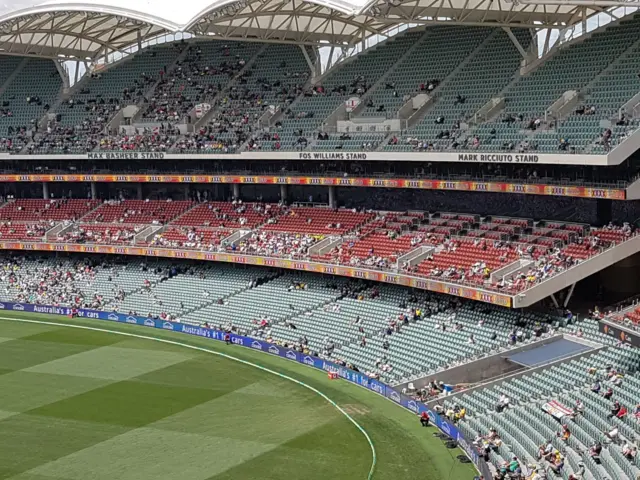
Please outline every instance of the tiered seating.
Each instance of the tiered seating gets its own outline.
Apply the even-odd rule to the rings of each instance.
[[[419,235],[411,234],[396,236],[394,233],[384,232],[375,232],[363,237],[356,241],[351,245],[343,245],[342,253],[340,261],[343,263],[360,264],[352,259],[358,259],[366,264],[366,260],[372,257],[379,257],[385,260],[388,264],[392,264],[397,261],[398,256],[415,248],[422,242],[423,237]]]
[[[518,293],[636,235],[628,224],[594,229],[585,224],[543,221],[504,217],[494,217],[449,213],[435,213],[359,212],[347,209],[331,209],[324,207],[285,207],[280,204],[211,202],[130,200],[101,202],[96,200],[48,200],[22,199],[7,203],[0,210],[0,222],[6,222],[5,234],[16,238],[40,236],[41,228],[50,229],[63,220],[65,229],[55,241],[130,244],[136,235],[148,229],[138,241],[164,247],[233,252],[242,254],[302,259],[349,266],[362,266],[465,284],[471,283],[507,293]],[[336,247],[327,253],[310,255],[310,248],[329,235],[332,239],[326,244]],[[399,257],[419,246],[431,247],[412,262],[398,262]],[[496,269],[513,264],[513,271],[491,278]],[[38,229],[32,225],[17,230],[15,222],[38,222]],[[223,244],[222,240],[236,232],[235,241]]]
[[[213,117],[210,123],[196,135],[190,138],[191,142],[181,149],[191,151],[221,151],[232,152],[249,138],[254,137],[250,148],[278,149],[278,134],[255,132],[255,125],[262,114],[270,107],[286,108],[301,92],[310,72],[305,59],[299,46],[272,44],[260,53],[248,70],[250,74],[231,84],[229,92],[224,95],[217,113]]]
[[[161,201],[139,200],[125,200],[121,201],[107,201],[83,218],[83,222],[114,223],[143,224],[162,224],[167,223],[185,212],[193,206],[193,202],[187,201]]]
[[[359,227],[374,218],[374,214],[354,212],[346,209],[339,209],[335,210],[327,208],[294,207],[281,216],[273,220],[262,227],[265,230],[300,233],[333,235],[342,235]]]
[[[471,281],[482,282],[488,278],[491,271],[509,264],[518,258],[517,250],[510,246],[495,246],[492,241],[476,240],[457,240],[446,242],[442,249],[419,264],[418,272],[424,276],[442,277],[446,279],[457,280],[467,279]]]
[[[604,118],[613,119],[618,119],[618,113],[620,108],[638,92],[633,83],[637,80],[637,73],[640,69],[640,46],[637,46],[618,59],[590,85],[588,98],[584,102],[596,107],[596,114],[591,116],[579,115],[573,115],[565,121],[561,128],[570,127],[596,134],[590,140],[598,139],[603,132],[600,126],[600,119]],[[624,139],[629,130],[629,120],[633,112],[625,112],[625,118],[611,126],[612,133],[610,144],[613,146]],[[591,151],[595,153],[602,153],[608,150],[607,146],[601,143],[594,146]],[[574,135],[567,133],[568,138],[574,138]]]
[[[486,42],[459,72],[437,90],[437,101],[420,123],[410,130],[406,135],[414,140],[408,143],[405,137],[399,145],[384,147],[388,150],[410,150],[415,148],[416,141],[431,143],[436,148],[448,148],[460,134],[458,122],[468,122],[479,109],[498,93],[512,80],[522,57],[505,31],[478,29],[468,37],[466,33],[454,36],[459,43],[459,50],[468,54],[490,35]],[[512,32],[526,49],[530,41],[529,33],[523,29],[516,29]],[[468,137],[469,145],[474,137]],[[440,118],[442,123],[435,123]],[[460,139],[457,143],[465,143]]]
[[[11,240],[41,240],[44,236],[47,229],[52,228],[47,222],[29,223],[10,222],[0,221],[0,241]]]
[[[264,223],[274,216],[278,215],[281,209],[278,205],[272,204],[244,203],[214,202],[206,202],[198,205],[173,222],[174,225],[189,226],[222,227],[233,229],[245,228],[248,229],[254,228]]]
[[[437,26],[432,28],[427,28],[423,37],[419,40],[417,48],[400,63],[395,67],[385,80],[384,84],[379,86],[372,92],[371,97],[373,105],[366,107],[362,115],[368,117],[380,115],[377,110],[381,104],[391,116],[395,116],[398,109],[406,102],[402,99],[406,95],[414,96],[419,93],[431,94],[428,88],[430,82],[434,81],[440,82],[450,75],[456,68],[493,30],[489,28],[449,26]],[[441,55],[446,51],[448,55]]]
[[[306,91],[304,96],[296,100],[285,112],[278,132],[281,138],[282,150],[295,150],[304,148],[304,143],[297,142],[301,138],[306,138],[307,145],[317,146],[316,135],[324,120],[342,103],[349,98],[355,96],[360,96],[386,73],[410,46],[424,35],[424,31],[401,34],[392,38],[359,56],[332,72],[317,86],[315,91]],[[356,149],[361,149],[362,140],[354,140]],[[317,91],[317,87],[321,87],[323,91]],[[336,138],[336,145],[341,142]],[[301,129],[303,135],[298,135]]]
[[[580,470],[580,464],[584,465],[586,478],[604,479],[609,478],[634,480],[640,472],[638,458],[630,461],[621,454],[621,445],[627,441],[634,442],[640,432],[640,425],[632,413],[640,393],[640,378],[637,371],[640,355],[637,349],[607,348],[593,355],[557,365],[542,371],[456,397],[444,403],[451,407],[454,402],[467,408],[467,418],[460,422],[460,427],[473,438],[480,432],[484,434],[495,427],[502,441],[501,445],[491,452],[491,459],[496,465],[516,455],[521,461],[538,465],[549,471],[550,464],[538,457],[538,447],[550,441],[564,459],[563,478]],[[562,421],[567,426],[572,435],[565,442],[556,434],[561,431],[560,422],[541,410],[542,404],[550,400],[556,400],[570,409],[579,401],[584,405],[584,412],[571,419],[565,417]],[[612,401],[620,401],[630,412],[622,418],[610,417]],[[597,379],[602,383],[602,393],[611,386],[614,396],[607,400],[589,388]],[[495,413],[494,408],[503,392],[509,397],[511,406],[502,413]],[[590,454],[588,449],[597,442],[601,442],[603,446],[597,463]],[[618,428],[619,436],[613,442],[604,435],[614,427]],[[613,383],[614,374],[621,372],[624,376],[620,385]]]
[[[19,199],[10,202],[0,209],[0,220],[23,221],[30,221],[51,220],[55,221],[72,220],[76,220],[95,208],[99,205],[99,201],[91,200],[69,199],[54,200],[34,199]]]
[[[48,131],[40,132],[28,151],[33,154],[72,153],[82,153],[93,150],[101,141],[106,142],[103,130],[112,116],[127,105],[134,105],[140,102],[144,94],[163,74],[163,70],[173,63],[184,47],[180,44],[171,45],[166,44],[145,49],[133,55],[120,65],[99,73],[93,73],[77,88],[75,93],[58,107],[55,113],[60,114],[60,121],[50,122]]]
[[[612,224],[604,228],[591,229],[590,234],[592,237],[596,237],[605,242],[618,243],[622,242],[626,240],[631,236],[631,232],[626,230],[615,227]]]
[[[18,280],[11,283],[9,276],[0,276],[0,286],[5,293],[5,299],[23,302],[50,304],[54,303],[66,306],[77,304],[90,308],[112,310],[118,306],[114,303],[117,297],[124,297],[143,287],[145,279],[154,284],[167,274],[167,263],[150,270],[143,263],[129,260],[123,262],[116,257],[109,257],[95,266],[90,266],[90,262],[76,257],[67,258],[63,257],[56,258],[55,262],[43,262],[37,257],[19,258],[19,261],[3,259],[4,265],[10,265]],[[48,289],[40,289],[41,284],[50,284]],[[60,282],[52,282],[53,278],[64,279]]]
[[[40,119],[54,102],[62,87],[62,80],[52,60],[30,58],[20,73],[13,80],[4,91],[0,97],[0,103],[5,104],[0,110],[0,137],[8,140],[3,140],[0,145],[0,150],[6,150],[17,153],[29,143],[30,137],[29,131],[34,128]],[[11,60],[4,60],[8,57],[2,57],[6,67],[5,73],[8,73],[8,68],[16,69],[23,59]]]
[[[611,318],[617,321],[626,323],[627,324],[631,323],[636,326],[640,325],[640,307],[633,306],[633,307],[627,309],[621,313],[613,315]]]
[[[602,132],[598,121],[604,117],[609,118],[612,114],[599,109],[606,109],[607,105],[601,106],[595,103],[599,96],[594,96],[593,101],[588,101],[596,107],[596,115],[575,122],[572,120],[561,126],[557,131],[549,130],[536,131],[535,137],[531,138],[520,132],[534,119],[544,119],[545,112],[565,91],[574,90],[580,92],[632,44],[640,31],[640,18],[636,16],[631,20],[624,21],[567,48],[561,50],[529,75],[522,77],[504,93],[506,103],[505,114],[501,119],[483,125],[475,133],[480,139],[479,149],[494,151],[506,142],[512,142],[516,145],[525,138],[529,138],[531,144],[536,144],[539,151],[563,153],[558,147],[560,139],[565,138],[570,145],[580,150],[600,136]],[[596,83],[594,86],[605,95],[619,89],[626,93],[631,87],[616,83]],[[509,113],[515,121],[520,115],[522,120],[511,123],[503,122]],[[598,80],[607,81],[604,77]],[[493,129],[496,133],[490,134]]]
[[[221,302],[215,301],[203,308],[197,310],[189,315],[189,321],[225,326],[230,323],[246,332],[255,331],[262,320],[268,321],[270,325],[313,310],[336,298],[339,294],[339,290],[327,287],[325,280],[318,276],[294,272],[290,272],[262,284],[256,288],[245,289]],[[258,332],[265,337],[270,338],[271,334],[267,329]],[[343,279],[335,279],[338,286],[347,282]],[[305,285],[304,289],[293,288],[294,284]],[[304,332],[299,330],[297,340]],[[245,282],[249,276],[245,274]],[[276,327],[272,327],[274,333]]]
[[[403,228],[412,228],[415,222],[419,222],[423,218],[424,214],[405,215],[394,212],[390,212],[368,223],[361,228],[357,237],[349,239],[327,254],[316,257],[317,260],[352,265],[362,265],[380,268],[390,268],[395,265],[399,256],[415,248],[424,242],[427,234],[419,232],[405,232]]]
[[[148,122],[175,122],[186,116],[199,103],[211,103],[213,99],[226,85],[260,49],[262,45],[255,43],[229,42],[230,43],[212,41],[190,44],[185,58],[172,70],[162,77],[160,83],[149,102],[143,107],[142,120]]]
[[[8,127],[10,126],[14,127],[13,118],[12,119],[14,106],[12,109],[10,104],[8,107],[0,109],[0,137],[3,137],[0,141],[0,151],[11,151],[15,149],[17,152],[24,145],[26,132],[22,134],[23,139],[13,140],[13,134],[9,136]],[[18,67],[23,60],[22,58],[14,56],[2,56],[0,63],[0,81],[3,85],[7,81],[9,77]]]
[[[161,282],[154,282],[152,278],[142,277],[140,285],[142,287],[145,279],[151,280],[148,287],[141,288],[123,298],[114,300],[119,311],[133,311],[141,315],[153,315],[163,318],[177,318],[184,322],[198,325],[211,322],[211,318],[199,318],[196,313],[189,315],[193,311],[242,291],[247,288],[250,276],[254,274],[256,279],[265,272],[258,269],[239,270],[230,265],[215,265],[204,264],[190,267],[181,274],[177,274]],[[170,270],[163,261],[163,266]]]
[[[178,138],[180,133],[178,129],[166,123],[158,127],[153,127],[135,128],[135,131],[107,137],[102,137],[98,146],[98,150],[109,151],[116,151],[120,152],[129,151],[160,152],[167,152],[174,145]]]
[[[54,241],[68,243],[84,243],[107,244],[133,244],[135,236],[149,226],[147,225],[132,225],[124,224],[120,225],[104,224],[84,224],[76,225],[75,227],[61,235],[58,235]]]
[[[315,235],[294,233],[274,232],[261,230],[256,232],[234,245],[227,246],[226,250],[231,252],[243,254],[276,257],[283,257],[293,259],[308,259],[309,248],[324,237],[320,235]]]
[[[273,325],[274,339],[296,343],[301,334],[307,336],[311,350],[323,351],[328,340],[336,345],[331,358],[340,359],[359,366],[360,370],[380,374],[387,382],[410,381],[474,359],[479,356],[508,349],[509,334],[518,323],[527,343],[532,341],[534,324],[548,321],[549,317],[529,312],[524,313],[470,302],[451,302],[446,296],[408,290],[399,286],[379,285],[369,290],[356,292],[315,310],[312,315],[304,314],[293,317],[290,321],[298,328],[292,331],[285,325]],[[391,371],[381,371],[380,363],[391,365]],[[474,343],[468,342],[472,334]],[[408,316],[406,323],[402,315]],[[446,324],[446,332],[441,328]]]
[[[232,233],[232,231],[224,228],[183,227],[176,226],[170,226],[160,233],[155,235],[149,244],[165,247],[193,248],[198,249],[210,249],[214,246],[220,245],[221,241]]]

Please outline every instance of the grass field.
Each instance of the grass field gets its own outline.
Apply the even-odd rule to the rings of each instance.
[[[372,462],[371,448],[363,434],[339,411],[319,395],[291,381],[238,362],[189,348],[114,334],[57,326],[0,320],[0,479],[29,480],[147,480],[172,479],[207,480],[304,478],[310,480],[366,479]],[[471,480],[474,476],[474,469],[455,460],[459,450],[447,450],[433,434],[434,428],[421,428],[415,415],[366,390],[339,380],[331,381],[321,372],[274,356],[185,335],[122,324],[3,312],[1,316],[89,326],[163,338],[222,352],[253,362],[297,379],[319,390],[343,408],[369,433],[378,454],[373,479]]]

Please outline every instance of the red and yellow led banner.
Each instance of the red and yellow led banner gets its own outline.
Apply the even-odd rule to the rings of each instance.
[[[626,189],[550,185],[491,182],[396,179],[353,177],[324,177],[278,176],[200,175],[110,175],[94,174],[86,175],[68,174],[52,175],[25,174],[27,175],[0,175],[0,182],[89,182],[112,183],[172,183],[215,184],[258,184],[336,186],[421,189],[430,190],[447,190],[481,192],[492,192],[513,193],[621,200],[626,200]]]

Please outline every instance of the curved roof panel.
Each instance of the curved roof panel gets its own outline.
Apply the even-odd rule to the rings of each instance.
[[[121,50],[140,41],[168,32],[189,31],[197,35],[228,39],[252,39],[316,44],[351,45],[371,35],[382,34],[388,29],[405,23],[426,24],[449,22],[460,24],[489,24],[503,26],[540,28],[546,26],[561,28],[581,21],[592,14],[602,11],[595,0],[592,5],[571,5],[561,1],[545,0],[541,4],[512,0],[189,0],[176,7],[175,0],[24,0],[5,0],[0,6],[0,49],[11,53],[32,54],[55,57],[61,55],[90,58],[112,51]]]
[[[7,16],[12,17],[37,14],[42,12],[59,11],[70,11],[77,12],[84,11],[117,15],[163,25],[171,29],[176,29],[182,25],[186,24],[201,10],[211,4],[211,0],[189,0],[180,4],[180,8],[176,8],[176,2],[169,0],[72,0],[61,1],[51,0],[5,0],[0,7],[0,21]]]

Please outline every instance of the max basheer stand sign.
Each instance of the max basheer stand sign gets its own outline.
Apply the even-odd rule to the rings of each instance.
[[[149,159],[158,160],[162,160],[166,158],[166,154],[163,152],[97,152],[95,153],[88,153],[86,157],[90,160],[151,160]]]
[[[145,317],[134,316],[118,313],[64,307],[3,302],[0,306],[0,310],[70,316],[74,315],[80,318],[103,320],[131,324],[172,331],[225,342],[227,335],[230,343],[252,349],[258,350],[328,372],[336,373],[338,377],[379,394],[418,415],[426,411],[434,426],[457,442],[485,478],[490,478],[490,472],[487,464],[457,427],[446,418],[437,414],[422,403],[404,395],[379,381],[326,360],[261,340],[213,329]]]

